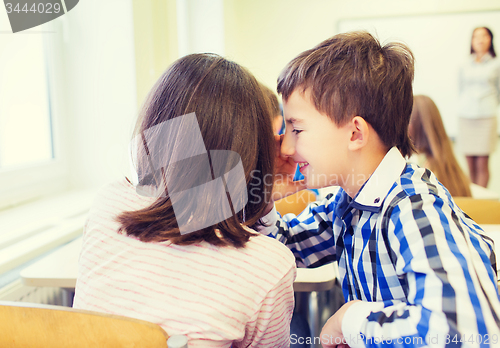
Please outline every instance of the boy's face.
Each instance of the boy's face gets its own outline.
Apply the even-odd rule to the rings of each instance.
[[[319,188],[334,185],[342,186],[342,181],[350,180],[354,173],[348,169],[348,145],[351,134],[349,126],[339,127],[327,116],[319,112],[311,101],[309,91],[302,93],[296,89],[283,104],[286,126],[285,134],[282,144],[281,151],[282,155],[290,157],[299,164],[300,171],[304,176],[308,188]]]

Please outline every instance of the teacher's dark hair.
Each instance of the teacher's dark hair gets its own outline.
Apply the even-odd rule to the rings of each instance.
[[[247,188],[253,195],[248,194],[248,202],[243,210],[223,221],[200,230],[181,235],[174,211],[172,201],[167,192],[151,205],[141,210],[125,212],[118,216],[117,220],[121,225],[121,232],[145,242],[163,242],[168,241],[180,245],[207,242],[213,245],[241,247],[256,233],[247,227],[258,223],[266,208],[272,192],[275,149],[275,144],[271,122],[271,108],[258,82],[251,73],[239,65],[214,54],[192,54],[179,59],[160,77],[146,99],[136,125],[134,136],[142,134],[156,125],[180,116],[195,113],[206,150],[229,150],[239,154],[244,170]],[[135,164],[140,185],[153,185],[150,173],[149,153],[139,147],[135,156]],[[196,167],[185,171],[185,180],[191,180]],[[150,147],[161,146],[162,139],[154,139]],[[207,209],[207,214],[214,214],[213,210]]]
[[[491,44],[488,52],[489,52],[492,57],[496,57],[493,40],[493,34],[491,30],[489,28],[485,27],[478,27],[473,30],[472,35],[473,35],[476,30],[479,29],[485,29],[491,39]],[[471,54],[475,53],[471,42],[471,47],[470,52]]]

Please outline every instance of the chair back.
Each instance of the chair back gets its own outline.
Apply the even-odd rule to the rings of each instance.
[[[296,215],[300,214],[308,205],[310,203],[316,201],[316,195],[311,191],[307,190],[303,190],[275,202],[276,209],[282,216],[289,213],[292,213]]]
[[[453,199],[460,209],[461,209],[478,224],[500,224],[500,201],[496,200],[480,199],[476,199],[465,197],[454,197]]]
[[[29,303],[0,301],[0,347],[47,348],[67,348],[108,347],[167,348],[168,335],[160,326],[146,321],[125,317],[65,307]]]

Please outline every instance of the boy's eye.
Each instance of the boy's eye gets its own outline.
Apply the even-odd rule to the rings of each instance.
[[[296,134],[298,134],[302,132],[302,130],[294,129],[291,131]]]

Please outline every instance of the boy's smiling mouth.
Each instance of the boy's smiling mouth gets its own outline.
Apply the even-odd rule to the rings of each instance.
[[[300,162],[299,164],[298,162],[299,170],[300,171],[302,172],[302,169],[310,164],[307,162]]]

